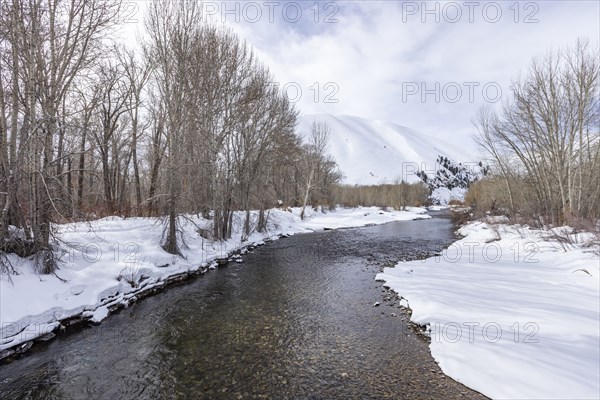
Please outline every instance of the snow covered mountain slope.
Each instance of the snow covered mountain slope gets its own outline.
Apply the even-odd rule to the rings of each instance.
[[[454,144],[426,135],[414,130],[389,122],[365,119],[353,116],[341,115],[319,114],[301,116],[297,130],[306,138],[314,120],[327,123],[331,130],[328,149],[344,175],[343,183],[365,185],[387,183],[403,180],[414,183],[420,179],[414,174],[420,169],[435,172],[435,162],[438,155],[443,155],[458,162],[467,163],[478,161],[473,145],[463,146],[458,143]]]

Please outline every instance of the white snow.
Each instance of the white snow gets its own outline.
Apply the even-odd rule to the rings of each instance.
[[[412,310],[411,321],[428,326],[431,337],[431,351],[444,373],[489,397],[503,399],[600,399],[600,261],[597,253],[583,245],[591,237],[571,235],[576,244],[564,246],[547,238],[549,233],[518,226],[498,225],[477,222],[462,228],[459,233],[466,236],[435,257],[423,261],[401,262],[394,268],[387,268],[376,277],[403,297]],[[571,232],[563,227],[557,231]]]
[[[457,200],[463,202],[468,189],[458,187],[451,189],[444,187],[433,189],[430,198],[434,204],[442,205],[447,205],[453,200]]]
[[[380,224],[393,221],[429,218],[423,209],[412,209],[408,211],[382,211],[374,206],[354,209],[339,209],[334,212],[320,213],[307,208],[305,221],[300,220],[300,209],[294,208],[291,212],[275,209],[269,211],[269,230],[262,234],[254,232],[245,241],[241,240],[244,213],[236,213],[234,220],[234,232],[230,240],[222,242],[205,240],[197,234],[198,228],[208,228],[210,221],[191,216],[181,220],[182,228],[185,233],[187,247],[182,246],[183,258],[168,254],[160,247],[162,232],[160,220],[148,218],[132,218],[110,217],[88,223],[75,223],[57,226],[57,235],[64,250],[57,276],[49,275],[41,276],[34,273],[31,259],[23,259],[13,254],[8,256],[12,264],[21,274],[11,276],[12,284],[6,275],[0,276],[0,351],[39,337],[59,327],[58,321],[78,315],[88,318],[93,322],[99,322],[108,316],[110,306],[129,303],[136,294],[157,287],[163,286],[168,278],[217,267],[216,259],[224,258],[237,249],[264,244],[266,239],[274,239],[281,235],[289,235],[317,230]],[[258,213],[252,212],[253,221],[257,221]]]
[[[100,322],[106,318],[107,318],[109,314],[109,310],[108,307],[104,306],[100,306],[95,310],[91,313],[92,319],[91,317],[91,321],[96,323]]]
[[[325,122],[330,128],[328,150],[345,176],[343,183],[350,184],[369,185],[398,182],[402,180],[412,183],[421,181],[415,174],[421,169],[431,175],[435,175],[437,156],[442,155],[466,164],[477,160],[476,154],[472,154],[471,150],[457,144],[443,141],[414,130],[390,122],[366,119],[353,116],[343,115],[318,114],[301,116],[297,130],[305,139],[310,132],[313,121]]]

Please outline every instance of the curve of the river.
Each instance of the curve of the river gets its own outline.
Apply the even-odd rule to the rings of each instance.
[[[400,222],[357,229],[348,229],[300,235],[276,241],[245,256],[243,264],[232,264],[199,278],[146,299],[110,317],[100,325],[67,334],[0,368],[0,398],[5,399],[126,399],[369,399],[484,398],[478,394],[443,375],[429,353],[427,342],[409,327],[407,315],[398,308],[398,301],[373,279],[380,268],[403,259],[413,259],[434,253],[454,240],[450,221],[443,217],[429,220]]]

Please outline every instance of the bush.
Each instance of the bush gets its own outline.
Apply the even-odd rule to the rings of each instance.
[[[388,207],[392,207],[399,210],[409,206],[422,206],[427,204],[429,191],[425,185],[421,183],[410,184],[405,182],[395,184],[388,184],[364,186],[336,185],[333,189],[333,195],[336,203],[346,207],[369,206],[376,206],[384,209]]]
[[[464,206],[465,204],[464,202],[457,199],[451,199],[448,203],[448,205],[453,206]]]

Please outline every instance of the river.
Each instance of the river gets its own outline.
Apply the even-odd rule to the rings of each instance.
[[[46,345],[36,346],[32,352],[0,368],[0,399],[12,399],[342,399],[485,398],[442,374],[429,352],[428,343],[409,326],[407,314],[398,308],[398,301],[373,278],[381,268],[403,259],[413,259],[434,253],[453,241],[452,224],[448,219],[439,217],[428,220],[399,222],[378,226],[305,234],[279,240],[257,249],[245,256],[243,264],[232,264],[141,301],[111,316],[101,324],[65,334]]]

